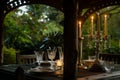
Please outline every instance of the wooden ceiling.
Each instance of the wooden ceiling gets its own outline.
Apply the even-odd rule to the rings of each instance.
[[[54,7],[59,10],[63,11],[64,13],[63,9],[64,11],[64,6],[70,5],[69,4],[69,0],[4,0],[0,0],[0,6],[3,6],[1,7],[0,7],[0,11],[4,10],[3,11],[5,15],[11,11],[19,7],[24,5],[37,4],[43,4],[48,5]],[[78,0],[78,1],[76,0],[72,0],[74,4],[75,1],[79,2],[78,3],[79,7],[78,6],[79,10],[83,9],[87,9],[87,10],[82,16],[84,20],[87,19],[88,16],[94,12],[108,6],[113,5],[120,4],[120,0]],[[68,4],[63,3],[66,1],[66,2],[68,1]]]
[[[26,4],[45,4],[56,8],[60,10],[63,10],[63,6],[64,0],[0,0],[0,5],[2,6],[7,5],[5,6],[10,5],[8,6],[9,8],[11,4],[16,5],[17,2],[18,6],[20,6],[22,5],[18,3],[22,3],[23,5]],[[117,1],[115,0],[78,0],[78,1],[80,8],[85,9],[83,8],[88,8],[94,6],[96,6],[102,3],[110,3],[112,1]],[[69,3],[69,0],[66,0],[68,1],[68,4],[65,5],[68,5]]]

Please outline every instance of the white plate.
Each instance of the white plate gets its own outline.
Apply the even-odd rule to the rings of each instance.
[[[31,72],[35,73],[46,72],[53,72],[55,71],[49,68],[42,68],[38,67],[36,68],[32,68],[28,71]]]

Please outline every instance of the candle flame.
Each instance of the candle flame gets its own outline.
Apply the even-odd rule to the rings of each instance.
[[[94,18],[94,16],[91,16],[92,21]]]
[[[81,23],[83,22],[79,21],[79,25],[83,24]]]
[[[79,36],[81,39],[82,33],[81,27],[82,23],[81,21],[80,21],[78,22],[79,26],[78,25],[79,32]]]
[[[105,14],[104,16],[106,19],[107,15],[107,14]]]

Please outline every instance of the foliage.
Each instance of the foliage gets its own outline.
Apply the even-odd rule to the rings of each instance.
[[[27,43],[32,44],[32,43],[29,36],[28,35],[28,31],[27,27],[21,26],[18,22],[19,18],[15,16],[18,16],[16,15],[12,12],[10,14],[6,16],[5,21],[6,33],[5,31],[6,35],[5,33],[5,38],[4,42],[5,44],[8,48],[12,47],[16,49],[20,49],[25,47],[23,46],[27,46],[24,44]],[[26,32],[25,30],[26,28]]]
[[[52,47],[58,47],[59,46],[63,47],[63,41],[64,43],[63,34],[62,32],[53,32],[47,36],[42,40],[41,44],[40,49],[45,50],[49,48],[50,47],[54,48]]]
[[[109,28],[109,32],[111,35],[113,39],[120,39],[120,26],[119,28],[120,22],[120,14],[113,14],[112,16],[111,14],[109,21],[109,26],[108,24]],[[112,25],[112,26],[111,27],[111,25]]]
[[[118,47],[113,47],[109,48],[105,51],[108,52],[110,54],[120,54],[120,48]]]
[[[12,48],[8,48],[5,46],[3,47],[4,59],[4,64],[12,64],[16,63],[16,50]]]
[[[63,27],[62,27],[61,23],[63,20],[63,13],[59,11],[54,8],[44,5],[30,5],[26,6],[27,11],[23,12],[22,10],[18,9],[15,10],[6,16],[5,21],[6,32],[5,33],[5,38],[4,42],[7,48],[8,46],[8,48],[12,47],[19,50],[31,50],[31,49],[33,50],[39,47],[41,42],[42,42],[42,39],[49,34],[53,32],[63,31]]]
[[[63,26],[62,26],[57,23],[55,22],[57,21],[51,21],[46,24],[46,28],[44,29],[43,30],[43,35],[45,35],[45,36],[50,34],[54,32],[63,32]]]

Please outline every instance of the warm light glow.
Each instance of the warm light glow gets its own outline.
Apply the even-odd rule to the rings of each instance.
[[[79,22],[79,26],[82,27],[80,26],[82,23],[80,20]]]
[[[107,18],[107,14],[105,14],[104,17]]]
[[[63,61],[61,60],[56,60],[56,65],[60,67],[61,66],[63,66]]]
[[[94,18],[94,16],[91,16],[91,20],[95,19]]]

